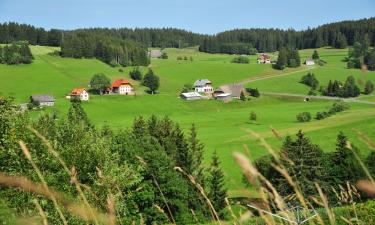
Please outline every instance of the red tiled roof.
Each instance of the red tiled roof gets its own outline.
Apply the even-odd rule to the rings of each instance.
[[[132,86],[130,82],[126,79],[121,79],[123,78],[115,80],[112,84],[112,88],[117,88],[123,85],[128,85]]]
[[[261,54],[258,59],[264,60],[269,59],[271,59],[269,58],[271,57],[266,54]]]
[[[87,91],[83,88],[74,88],[71,93],[71,95],[80,95],[84,92],[82,91]]]

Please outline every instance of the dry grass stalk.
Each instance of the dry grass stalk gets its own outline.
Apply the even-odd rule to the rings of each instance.
[[[375,197],[375,186],[372,182],[363,180],[357,182],[357,187],[361,190],[367,194],[372,197]]]
[[[331,225],[335,225],[336,224],[335,222],[335,218],[334,214],[328,204],[328,201],[325,195],[324,195],[322,190],[318,183],[315,183],[316,189],[317,187],[318,192],[323,204],[326,211]]]
[[[375,187],[375,182],[371,174],[365,165],[356,152],[352,147],[351,143],[348,140],[347,145],[347,147],[351,150],[356,159],[359,163],[361,167],[362,168],[366,175]]]
[[[197,188],[201,195],[206,201],[208,206],[209,206],[210,210],[212,213],[215,220],[220,224],[221,224],[220,218],[219,217],[217,213],[210,200],[207,196],[204,190],[200,184],[196,182],[194,177],[185,172],[181,167],[175,167],[175,170],[182,173],[182,174],[186,176],[193,185]]]
[[[37,200],[36,199],[33,201],[38,211],[38,212],[42,219],[43,225],[48,225],[48,222],[47,217],[44,211]]]
[[[42,183],[44,190],[44,192],[48,194],[48,195],[52,201],[64,225],[67,225],[67,221],[60,208],[54,195],[53,195],[49,193],[50,191],[46,182],[43,175],[37,166],[34,162],[28,149],[23,141],[19,141],[19,144],[26,158],[28,159],[34,170],[37,174]]]
[[[60,156],[58,152],[53,148],[49,140],[45,138],[45,137],[32,127],[28,127],[28,129],[34,133],[38,138],[42,140],[42,141],[47,148],[47,149],[59,162],[62,166],[65,171],[71,178],[70,182],[75,185],[75,186],[80,197],[83,201],[87,208],[92,212],[92,216],[94,217],[94,213],[92,209],[91,211],[91,206],[88,201],[84,193],[81,188],[77,178],[77,170],[76,172],[74,165],[70,171],[69,169],[65,162]],[[98,224],[96,220],[94,224]]]
[[[262,146],[268,151],[277,162],[279,162],[279,157],[277,153],[273,149],[271,146],[272,145],[269,145],[267,141],[257,133],[251,130],[247,130],[252,136],[256,138],[260,141]]]
[[[282,137],[278,131],[274,128],[271,126],[270,128],[273,134],[277,139],[281,140],[282,138]]]
[[[301,204],[304,209],[306,209],[308,208],[307,203],[297,183],[293,181],[292,177],[290,175],[286,169],[281,165],[273,165],[275,164],[271,165],[284,177],[291,186],[293,189],[295,193],[297,198]]]
[[[261,194],[263,202],[269,207],[271,204],[267,201],[268,197],[272,197],[273,201],[276,203],[276,207],[280,210],[280,214],[284,217],[295,222],[295,218],[293,214],[286,211],[286,205],[284,201],[280,195],[269,180],[268,180],[261,174],[259,172],[247,157],[246,157],[240,153],[234,153],[234,156],[237,162],[241,167],[244,174],[248,180]],[[259,186],[260,184],[256,181],[260,181],[265,184],[266,187],[272,191],[272,193],[265,194],[268,192],[263,187]],[[264,213],[260,212],[265,218],[263,219],[269,220],[269,215],[265,215]],[[275,221],[271,222],[272,223]],[[272,218],[273,221],[273,217]]]
[[[60,193],[55,191],[47,186],[43,184],[36,184],[24,177],[11,176],[1,173],[0,174],[0,184],[9,187],[18,188],[23,191],[43,196],[51,200],[55,198],[56,204],[60,203],[72,214],[78,217],[87,221],[92,221],[97,220],[101,222],[99,223],[106,224],[110,224],[109,220],[107,216],[94,209],[95,218],[92,217],[92,215],[87,208],[85,204],[80,204],[69,201],[64,195]]]
[[[236,215],[234,213],[227,197],[225,198],[225,202],[229,211],[231,216],[234,220],[233,224],[236,225],[237,225],[237,224],[236,220],[238,219]]]
[[[366,147],[370,147],[369,148],[375,151],[375,143],[371,141],[369,137],[358,130],[357,129],[353,129],[357,134],[360,140],[368,146]]]
[[[115,225],[116,223],[116,216],[115,203],[114,196],[112,194],[108,194],[110,195],[107,198],[107,204],[109,219],[110,225]]]
[[[192,209],[190,209],[191,212],[196,223],[199,224],[199,222],[198,218],[197,218],[194,210]]]

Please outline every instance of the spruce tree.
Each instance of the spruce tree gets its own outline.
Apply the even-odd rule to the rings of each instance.
[[[143,85],[149,88],[149,91],[153,94],[158,89],[160,85],[160,81],[158,76],[155,75],[152,69],[149,69],[148,73],[145,76],[143,80]]]
[[[319,55],[317,51],[318,50],[314,50],[314,52],[312,56],[312,59],[315,60],[319,60]]]
[[[356,97],[360,95],[360,90],[358,86],[356,85],[355,78],[353,76],[349,76],[346,81],[343,87],[343,97]]]
[[[316,191],[314,183],[317,182],[321,184],[321,181],[324,176],[324,171],[322,167],[322,157],[323,153],[319,146],[312,144],[310,140],[306,137],[301,130],[296,134],[296,140],[293,140],[289,135],[284,141],[280,155],[282,156],[281,160],[284,166],[289,174],[292,178],[294,182],[298,184],[302,192],[303,196],[308,197],[316,194]],[[284,196],[292,194],[295,194],[292,187],[288,183],[284,176],[279,178],[278,188],[279,192]]]
[[[364,93],[367,95],[372,93],[374,89],[374,84],[369,80],[368,80],[365,85]]]
[[[285,48],[281,48],[279,51],[278,60],[277,58],[276,67],[278,69],[283,70],[287,64],[288,60],[287,55],[287,50]]]
[[[358,151],[353,145],[351,150],[348,147],[348,140],[346,136],[341,132],[337,136],[336,150],[330,155],[330,165],[328,169],[329,173],[329,180],[331,180],[332,184],[337,186],[339,185],[343,186],[347,182],[354,184],[360,179],[364,176],[363,171],[353,152],[353,151],[358,155]]]
[[[227,190],[225,187],[225,180],[224,175],[220,167],[220,163],[219,158],[216,151],[213,153],[212,160],[210,170],[210,174],[211,178],[209,184],[209,192],[208,196],[212,203],[216,211],[219,212],[225,208],[226,206],[225,198],[227,197]]]

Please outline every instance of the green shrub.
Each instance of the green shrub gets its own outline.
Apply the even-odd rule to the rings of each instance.
[[[307,122],[311,121],[311,113],[309,112],[304,112],[300,113],[296,116],[297,120],[297,121],[302,122]]]
[[[234,58],[233,58],[231,62],[234,63],[244,64],[248,64],[250,61],[248,57],[243,56],[239,56]]]

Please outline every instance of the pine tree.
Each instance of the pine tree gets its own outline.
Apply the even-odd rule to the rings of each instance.
[[[226,204],[225,199],[227,196],[227,190],[225,187],[225,180],[224,175],[220,167],[220,163],[219,158],[216,151],[215,150],[212,157],[212,161],[210,169],[210,173],[211,177],[209,184],[209,192],[208,196],[212,203],[216,211],[220,212],[220,211],[226,207]]]
[[[285,48],[281,48],[279,51],[278,60],[277,58],[276,67],[278,69],[283,70],[287,64],[288,60],[287,55],[287,50]]]
[[[288,136],[284,141],[280,155],[282,156],[282,162],[285,167],[292,178],[294,182],[295,182],[299,185],[302,192],[303,196],[307,197],[316,194],[316,191],[314,183],[317,182],[321,184],[321,181],[324,176],[324,171],[322,167],[322,157],[323,153],[321,149],[316,145],[312,144],[310,140],[306,137],[301,130],[297,134],[296,140],[292,140],[292,138]],[[278,189],[282,195],[287,196],[285,195],[294,194],[294,190],[290,187],[288,183],[284,177],[280,177],[278,185]],[[292,165],[290,161],[294,163]]]
[[[192,169],[193,167],[193,174],[195,177],[198,183],[204,185],[204,177],[202,164],[203,162],[203,158],[204,144],[200,142],[199,138],[198,140],[195,124],[192,124],[190,131],[190,135],[188,139],[189,148],[192,156],[193,156]]]
[[[317,51],[318,50],[314,50],[314,52],[312,56],[312,59],[317,60],[319,60],[319,55]]]
[[[355,82],[355,78],[353,76],[349,76],[346,81],[343,87],[343,97],[356,97],[360,95],[360,90],[358,86],[357,86]]]
[[[358,155],[358,150],[352,146],[352,150],[348,148],[348,140],[346,136],[341,132],[337,136],[336,150],[331,154],[330,159],[330,165],[328,169],[329,173],[329,180],[332,180],[334,185],[338,186],[339,185],[345,185],[346,182],[353,184],[364,176],[363,171],[353,152],[353,151]]]
[[[257,116],[255,112],[253,111],[251,111],[250,116],[249,118],[252,123],[255,123],[257,120]]]
[[[374,89],[374,84],[369,80],[368,80],[365,85],[364,93],[367,95],[368,95],[372,93]]]
[[[149,88],[149,91],[153,94],[158,89],[160,85],[160,81],[158,76],[155,75],[152,69],[149,69],[148,73],[145,76],[143,80],[143,85]]]

